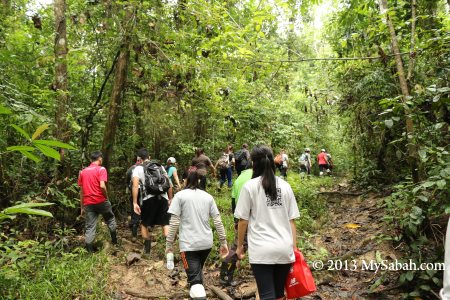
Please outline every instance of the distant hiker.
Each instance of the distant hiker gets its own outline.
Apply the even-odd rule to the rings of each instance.
[[[107,179],[107,170],[102,165],[103,157],[101,151],[96,151],[91,154],[91,164],[80,172],[78,180],[78,184],[80,187],[80,197],[81,215],[86,214],[85,229],[86,230],[85,237],[86,248],[88,252],[94,252],[93,244],[96,232],[97,220],[100,213],[102,215],[109,229],[111,237],[112,244],[117,245],[116,222],[115,217],[112,211],[112,208],[107,196],[107,189],[106,185]]]
[[[445,243],[444,268],[443,283],[443,287],[440,291],[440,296],[442,300],[450,300],[450,219],[449,219],[447,227],[446,235],[445,239]]]
[[[191,166],[195,166],[197,169],[200,176],[200,180],[201,180],[199,187],[200,189],[205,190],[206,190],[206,180],[207,170],[209,167],[212,171],[213,175],[213,177],[216,177],[216,170],[210,159],[204,154],[204,150],[202,148],[198,148],[195,153],[195,157],[192,159]]]
[[[131,217],[129,225],[130,229],[131,227],[132,236],[132,240],[134,243],[137,239],[137,233],[140,221],[140,216],[135,213],[134,210],[132,191],[132,174],[135,167],[143,163],[143,161],[141,157],[137,156],[136,161],[136,163],[129,168],[126,173],[127,190],[130,194],[130,199]]]
[[[237,286],[238,282],[233,280],[235,270],[237,266],[237,261],[238,259],[236,253],[238,237],[237,226],[239,221],[235,218],[234,220],[235,239],[233,244],[230,249],[229,253],[227,257],[223,259],[220,272],[220,284],[223,286]],[[252,178],[253,172],[251,168],[251,162],[249,162],[246,169],[242,171],[240,176],[236,179],[233,185],[231,194],[232,202],[232,213],[234,214],[236,206],[236,200],[238,200],[242,188],[244,184]],[[247,247],[247,239],[245,236],[244,241],[244,251]]]
[[[331,174],[332,171],[334,167],[333,161],[331,155],[332,154],[330,154],[326,151],[327,165],[327,173],[330,174]]]
[[[241,149],[234,154],[235,160],[235,166],[238,177],[239,176],[243,170],[247,169],[247,168],[250,163],[250,154],[248,150],[248,146],[245,142]]]
[[[279,170],[280,171],[280,175],[282,178],[286,178],[287,177],[288,163],[289,159],[287,154],[286,153],[285,149],[282,149],[279,154],[275,157],[274,161],[276,166]]]
[[[169,200],[167,192],[170,186],[166,170],[161,165],[154,161],[151,161],[147,149],[139,149],[138,156],[144,160],[142,164],[135,167],[132,174],[132,191],[134,210],[136,214],[140,215],[141,219],[141,234],[144,240],[144,255],[148,257],[151,249],[151,239],[148,228],[150,226],[159,225],[163,226],[163,235],[167,236],[170,215],[167,213]]]
[[[320,175],[321,177],[328,168],[328,162],[326,153],[325,149],[321,149],[321,152],[317,155],[317,159],[319,166]]]
[[[175,184],[176,184],[177,191],[182,189],[182,187],[180,183],[176,166],[176,159],[173,157],[169,157],[165,168],[167,172],[171,185],[168,194],[170,201],[173,197]]]
[[[216,204],[212,196],[206,192],[200,189],[199,185],[201,177],[196,167],[191,167],[187,179],[187,183],[186,187],[175,195],[170,206],[169,211],[171,215],[169,232],[166,241],[166,253],[173,253],[173,244],[179,227],[180,230],[179,235],[179,246],[183,263],[187,276],[187,280],[190,287],[190,297],[194,299],[206,299],[206,293],[203,284],[203,267],[213,245],[213,235],[209,220],[212,218],[220,240],[220,254],[223,258],[228,255],[228,250],[225,229],[221,220],[220,214]]]
[[[311,169],[312,164],[311,159],[310,149],[306,147],[304,152],[299,158],[300,171],[303,172],[304,172],[308,175],[310,175]]]
[[[228,145],[224,151],[221,156],[217,161],[215,166],[216,170],[219,170],[220,176],[220,183],[219,188],[220,190],[227,179],[228,181],[228,187],[231,188],[232,184],[232,167],[234,163],[234,156],[231,145]]]
[[[288,183],[275,175],[275,169],[272,151],[268,146],[258,145],[251,151],[251,157],[253,164],[253,172],[252,179],[245,183],[240,193],[234,216],[239,219],[238,228],[238,240],[237,255],[239,259],[244,259],[244,236],[248,227],[248,249],[249,261],[256,280],[259,295],[261,300],[270,299],[284,299],[284,285],[291,266],[295,259],[294,254],[294,247],[296,247],[296,227],[294,219],[299,218],[299,212],[293,191]]]

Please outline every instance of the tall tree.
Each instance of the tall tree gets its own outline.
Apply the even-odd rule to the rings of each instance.
[[[127,74],[130,57],[130,47],[131,41],[130,37],[134,16],[134,7],[128,5],[126,14],[123,21],[123,36],[120,53],[117,62],[115,69],[115,76],[113,84],[106,124],[104,132],[102,147],[104,158],[104,166],[108,168],[112,153],[121,110],[123,95],[127,79]]]
[[[66,9],[66,4],[65,0],[55,0],[54,4],[55,24],[55,43],[54,47],[55,59],[55,80],[54,87],[57,93],[56,127],[57,125],[56,133],[56,137],[64,142],[68,142],[70,138],[70,133],[67,118],[70,102],[70,98],[68,92],[67,55],[68,51],[67,42],[67,30],[65,13]],[[68,170],[65,166],[65,154],[64,149],[60,149],[61,163],[59,170],[59,175],[68,175],[64,173]]]
[[[379,0],[381,13],[386,15],[386,20],[389,30],[391,40],[392,50],[394,55],[400,87],[402,94],[402,98],[404,105],[404,110],[406,122],[406,132],[408,148],[408,162],[410,166],[414,182],[420,182],[420,173],[418,169],[418,151],[416,143],[415,145],[414,132],[414,125],[411,116],[411,110],[406,103],[409,100],[410,94],[404,69],[403,62],[401,57],[400,50],[394,24],[388,12],[388,7],[387,0]]]

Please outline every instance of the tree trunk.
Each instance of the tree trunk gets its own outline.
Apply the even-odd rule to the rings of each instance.
[[[64,142],[68,142],[70,138],[70,133],[67,118],[70,102],[68,91],[67,60],[67,52],[68,54],[67,41],[66,18],[65,16],[66,6],[65,0],[55,0],[54,4],[55,24],[55,43],[54,47],[55,57],[55,89],[57,93],[56,126],[56,138]],[[69,168],[66,167],[65,157],[65,153],[64,149],[60,149],[61,162],[58,170],[57,177],[65,176],[69,176],[68,172]]]
[[[415,50],[416,20],[416,9],[417,5],[416,0],[412,0],[411,3],[412,14],[411,19],[411,35],[410,54],[410,58],[409,62],[408,67],[407,81],[411,84],[411,80],[414,69],[415,61],[415,57],[416,55]]]
[[[128,67],[130,56],[130,37],[129,33],[131,30],[130,26],[126,26],[132,19],[134,15],[134,10],[132,7],[128,7],[128,11],[123,23],[125,28],[124,27],[125,35],[122,42],[121,49],[115,70],[115,76],[111,94],[108,114],[104,134],[102,146],[103,156],[103,165],[108,169],[113,149],[114,142],[120,115],[124,89],[126,84]]]
[[[386,21],[388,26],[391,39],[392,49],[394,54],[399,82],[402,93],[402,100],[405,105],[406,133],[407,137],[408,153],[408,162],[410,166],[413,179],[416,183],[420,181],[420,178],[418,168],[418,163],[419,157],[417,147],[414,140],[414,125],[411,116],[411,111],[406,104],[410,96],[404,69],[394,25],[388,13],[387,14],[388,9],[387,0],[379,0],[380,4],[380,9],[381,13],[386,15]]]

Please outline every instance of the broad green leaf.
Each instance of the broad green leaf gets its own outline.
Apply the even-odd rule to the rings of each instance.
[[[433,181],[427,181],[423,183],[422,186],[422,187],[427,188],[432,186],[436,183]]]
[[[0,106],[0,114],[11,114],[12,112],[11,110],[1,105]]]
[[[41,161],[40,158],[39,158],[33,154],[27,151],[19,150],[23,155],[32,160],[36,162],[37,163],[39,163]]]
[[[436,184],[439,189],[443,189],[445,187],[446,183],[445,179],[442,179],[438,181],[437,180]]]
[[[42,153],[48,157],[55,158],[53,159],[60,160],[61,158],[61,156],[59,152],[54,149],[44,145],[40,144],[35,144],[35,145]]]
[[[44,124],[40,126],[39,126],[33,134],[31,139],[34,140],[40,136],[49,126],[49,124]]]
[[[425,150],[419,150],[418,153],[420,157],[420,158],[423,162],[426,158],[427,156],[427,151]]]
[[[18,207],[12,207],[5,209],[3,212],[7,214],[27,214],[38,215],[42,216],[53,217],[53,215],[49,212],[44,210],[22,207],[16,208]]]
[[[54,203],[44,202],[27,202],[29,203],[24,203],[13,206],[15,208],[30,208],[39,207],[50,206],[54,205]]]
[[[26,140],[30,140],[31,139],[28,133],[23,129],[16,125],[12,124],[9,125],[12,127],[26,138],[28,139]]]
[[[67,149],[76,149],[76,148],[68,144],[61,142],[53,140],[35,140],[34,139],[33,144],[37,144],[56,147]]]
[[[389,120],[385,120],[384,122],[386,126],[386,127],[391,128],[393,126],[394,122],[392,119],[387,119]]]
[[[6,148],[6,150],[11,151],[34,151],[35,149],[34,147],[28,146],[18,145],[20,146],[11,146]]]

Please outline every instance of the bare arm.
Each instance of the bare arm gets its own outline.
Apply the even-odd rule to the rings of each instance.
[[[133,207],[136,214],[140,215],[141,211],[139,205],[137,201],[138,200],[139,188],[139,177],[133,177],[132,180],[132,189]]]
[[[168,234],[166,238],[166,253],[171,252],[173,252],[173,244],[175,240],[177,232],[179,227],[180,221],[180,217],[172,214],[170,220],[169,229]]]
[[[291,231],[292,231],[293,245],[294,249],[298,248],[297,247],[297,243],[296,242],[297,238],[296,233],[296,226],[295,221],[293,218],[291,221],[290,219]]]
[[[179,189],[183,188],[182,187],[180,183],[179,178],[177,172],[177,171],[176,169],[173,173],[173,176],[176,183]]]
[[[108,199],[107,189],[106,184],[104,181],[100,181],[100,186],[103,193],[106,198]]]

